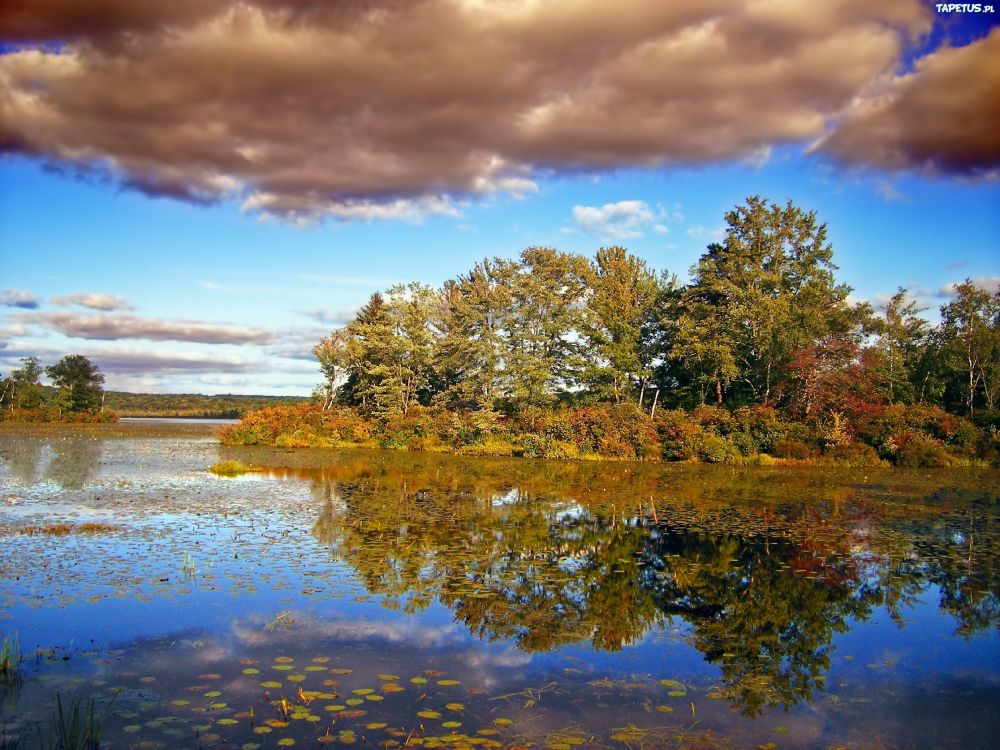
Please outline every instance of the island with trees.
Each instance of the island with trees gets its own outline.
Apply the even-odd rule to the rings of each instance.
[[[483,455],[622,460],[685,460],[724,463],[833,461],[852,465],[953,466],[996,462],[1000,446],[996,388],[1000,379],[1000,291],[990,293],[969,280],[955,286],[935,325],[902,288],[879,310],[850,298],[851,287],[837,281],[827,230],[814,213],[754,196],[727,213],[724,239],[707,247],[684,285],[668,272],[658,273],[620,246],[601,248],[592,259],[542,246],[527,248],[518,259],[489,258],[437,288],[413,282],[373,294],[350,323],[321,340],[314,349],[325,379],[313,404],[260,409],[222,432],[224,442],[301,447],[374,446]]]
[[[87,357],[79,354],[71,354],[63,357],[52,365],[43,369],[38,358],[33,356],[22,358],[20,368],[14,370],[0,382],[0,420],[18,422],[115,422],[118,416],[104,408],[105,394],[103,386],[105,378],[98,367]],[[41,378],[44,373],[52,383],[52,387],[42,385]]]
[[[64,357],[52,367],[43,368],[38,357],[30,356],[21,359],[21,366],[0,379],[0,422],[116,422],[118,417],[160,417],[227,419],[239,418],[251,410],[277,406],[289,406],[308,403],[308,397],[229,394],[164,394],[111,391],[103,389],[104,377],[99,368],[85,356],[77,354]],[[47,375],[52,385],[41,384],[42,375]]]

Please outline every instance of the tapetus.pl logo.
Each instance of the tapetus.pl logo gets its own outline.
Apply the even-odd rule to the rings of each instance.
[[[937,3],[935,6],[938,13],[994,13],[994,5],[991,4],[987,5],[977,3],[973,4],[967,3]]]

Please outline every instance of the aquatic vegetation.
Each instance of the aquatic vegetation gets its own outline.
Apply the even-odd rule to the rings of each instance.
[[[85,522],[76,524],[62,523],[9,527],[0,533],[13,533],[32,536],[33,535],[64,536],[74,534],[103,534],[121,531],[121,526],[99,522]]]
[[[99,750],[103,723],[107,718],[110,705],[102,717],[97,717],[95,700],[92,696],[84,703],[82,696],[71,702],[64,708],[61,693],[57,692],[55,711],[49,723],[48,731],[44,734],[41,726],[37,728],[38,745],[44,750]]]
[[[15,632],[4,636],[0,644],[0,684],[7,686],[12,685],[21,679],[22,656],[18,634]]]
[[[219,476],[230,477],[238,476],[246,473],[259,472],[259,468],[249,466],[235,460],[225,460],[217,463],[209,467],[208,471]]]

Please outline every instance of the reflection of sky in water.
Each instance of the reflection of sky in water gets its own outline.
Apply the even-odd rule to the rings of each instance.
[[[986,708],[1000,698],[1000,643],[997,628],[995,533],[962,526],[981,506],[962,507],[959,520],[888,513],[881,486],[870,504],[856,490],[844,494],[851,507],[816,505],[826,516],[816,520],[788,499],[789,481],[766,523],[789,523],[789,533],[737,533],[753,509],[716,503],[705,510],[675,487],[654,522],[636,517],[635,504],[601,505],[586,501],[586,476],[562,489],[549,479],[487,471],[467,484],[448,459],[407,455],[361,454],[361,461],[326,453],[330,466],[216,477],[204,469],[234,453],[205,438],[168,435],[130,438],[0,436],[0,524],[7,526],[95,519],[120,526],[113,533],[62,537],[7,535],[0,546],[0,631],[18,630],[25,649],[56,646],[69,651],[124,649],[124,673],[154,672],[160,686],[181,679],[171,670],[230,671],[235,658],[326,652],[370,677],[376,669],[409,674],[440,668],[491,693],[515,693],[556,682],[560,689],[502,704],[505,711],[536,718],[523,731],[583,721],[593,733],[630,723],[691,724],[688,703],[696,703],[698,726],[739,738],[738,747],[778,741],[779,746],[818,747],[875,737],[874,715],[890,717],[879,738],[888,748],[931,737],[945,746],[968,740],[965,725],[995,732],[998,722]],[[751,605],[768,612],[768,597],[788,594],[821,612],[844,605],[843,626],[814,641],[829,663],[818,667],[810,699],[785,712],[764,710],[753,722],[709,695],[723,686],[734,624]],[[615,631],[643,606],[656,615],[615,646],[595,648],[595,628]],[[903,587],[892,616],[877,595],[854,615],[853,602],[886,587],[888,570]],[[656,712],[667,700],[658,679],[684,682],[687,697],[674,699],[674,714]],[[308,453],[248,452],[246,463],[311,460]],[[238,671],[226,688],[251,701],[257,688]],[[964,580],[970,533],[982,551],[972,580]],[[479,720],[488,721],[499,704],[467,694]],[[51,686],[56,675],[44,660],[29,663],[28,672]],[[972,583],[994,592],[975,602],[960,600]],[[959,619],[948,607],[981,626],[958,638]],[[590,469],[539,464],[542,474]],[[699,477],[702,486],[731,476],[719,471]],[[412,716],[414,695],[406,694],[400,716]],[[796,537],[798,528],[817,529],[816,540]],[[412,573],[422,592],[401,590]],[[627,481],[615,481],[616,497],[627,493]],[[72,668],[88,674],[93,668],[72,659]],[[487,592],[481,604],[470,594],[477,586]],[[823,621],[803,619],[795,627],[817,627]]]

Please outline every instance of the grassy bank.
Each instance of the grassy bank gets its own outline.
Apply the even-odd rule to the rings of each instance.
[[[219,435],[225,444],[288,447],[367,447],[442,452],[481,456],[519,456],[539,458],[615,461],[681,461],[736,464],[771,463],[833,463],[852,466],[950,467],[996,463],[1000,442],[995,426],[986,429],[935,407],[894,405],[852,421],[836,416],[813,423],[789,421],[771,407],[747,407],[731,411],[710,405],[692,410],[661,410],[652,417],[632,403],[529,411],[513,416],[484,411],[458,411],[413,407],[408,414],[374,421],[345,406],[326,410],[314,405],[280,406],[249,412],[239,424],[225,427]]]
[[[111,424],[117,422],[119,418],[115,412],[109,410],[100,412],[84,411],[71,411],[62,409],[49,405],[44,405],[33,408],[17,408],[0,411],[0,422],[23,423],[61,423],[84,424]]]

